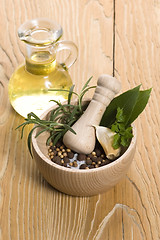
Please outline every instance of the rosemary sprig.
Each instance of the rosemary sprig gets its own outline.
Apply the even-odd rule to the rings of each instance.
[[[92,88],[95,88],[97,86],[93,86],[89,87],[89,83],[92,77],[85,83],[79,94],[73,91],[74,89],[74,85],[69,89],[71,90],[57,89],[51,89],[48,91],[63,91],[68,92],[68,95],[67,104],[62,104],[62,103],[55,100],[50,100],[53,101],[57,104],[57,107],[52,110],[50,114],[50,116],[48,120],[44,120],[40,119],[37,115],[32,112],[28,114],[26,120],[25,118],[25,122],[18,126],[16,129],[21,128],[21,138],[23,138],[24,130],[24,129],[27,125],[34,124],[34,126],[30,132],[29,131],[27,142],[29,151],[32,157],[31,142],[32,135],[35,129],[40,128],[38,132],[35,137],[37,137],[41,134],[46,131],[50,133],[50,135],[46,142],[47,146],[51,140],[53,141],[53,145],[57,145],[56,144],[60,138],[62,138],[65,133],[69,130],[75,134],[76,134],[74,130],[73,130],[71,126],[75,123],[82,114],[84,110],[82,104],[83,97],[88,90]],[[73,93],[78,98],[77,105],[75,105],[71,104],[71,100]]]
[[[91,76],[86,83],[85,83],[80,92],[80,94],[77,94],[77,93],[73,91],[75,85],[71,85],[73,86],[69,89],[71,90],[61,89],[50,89],[47,91],[61,91],[68,92],[68,104],[70,104],[71,100],[71,98],[73,94],[77,96],[78,100],[78,107],[80,112],[82,112],[82,103],[83,97],[88,90],[92,88],[96,88],[96,86],[92,86],[88,87],[90,86],[88,85],[92,78]],[[60,103],[55,100],[50,100],[56,102],[59,106],[59,104]]]

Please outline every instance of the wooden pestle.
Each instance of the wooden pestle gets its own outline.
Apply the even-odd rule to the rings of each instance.
[[[100,122],[104,112],[106,108],[114,97],[120,90],[121,86],[120,82],[115,78],[111,76],[104,74],[98,78],[97,85],[95,92],[92,99],[87,108],[82,115],[72,127],[76,133],[77,134],[73,134],[71,131],[67,131],[63,138],[63,141],[66,146],[72,150],[78,153],[82,153],[87,154],[91,153],[94,149],[96,141],[95,130],[93,126],[95,125],[99,125]]]

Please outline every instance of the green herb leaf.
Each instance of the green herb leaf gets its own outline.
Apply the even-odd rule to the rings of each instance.
[[[31,140],[32,134],[35,129],[39,127],[40,126],[37,126],[33,127],[31,131],[29,133],[27,141],[28,147],[31,157],[33,157],[31,147]]]
[[[136,87],[123,93],[120,95],[114,98],[106,109],[101,121],[100,125],[108,127],[112,127],[111,126],[115,121],[117,112],[117,108],[119,107],[124,110],[123,111],[123,112],[127,120],[128,119],[129,119],[135,106],[139,95],[139,91],[140,85]]]
[[[139,95],[135,105],[130,116],[130,118],[129,118],[127,123],[125,123],[129,126],[132,122],[134,122],[137,117],[139,116],[146,106],[148,102],[151,92],[152,89],[150,87],[150,89],[142,91],[139,91]]]
[[[21,127],[22,127],[21,138],[23,137],[24,129],[27,125],[31,124],[35,124],[35,125],[29,133],[27,141],[29,151],[32,157],[31,145],[31,141],[33,132],[36,128],[40,127],[40,131],[37,132],[36,137],[37,137],[41,134],[46,131],[50,133],[50,135],[47,140],[46,144],[47,144],[52,140],[55,145],[59,139],[63,137],[63,136],[68,130],[75,134],[76,134],[74,130],[72,128],[73,123],[77,120],[83,112],[82,103],[83,96],[84,96],[87,91],[91,88],[95,87],[96,86],[90,87],[88,86],[89,82],[90,82],[91,78],[85,83],[79,95],[73,91],[74,87],[74,85],[69,89],[71,90],[59,89],[49,89],[49,91],[63,91],[68,92],[68,104],[62,104],[61,102],[54,100],[50,100],[57,104],[57,107],[51,111],[49,120],[41,120],[37,115],[32,112],[28,114],[26,120],[25,118],[25,122],[18,126],[17,129]],[[71,99],[73,94],[77,96],[78,100],[78,104],[76,105],[72,105],[71,103]]]
[[[122,110],[119,106],[117,109],[117,113],[116,116],[117,122],[125,122],[125,117],[123,113],[123,108]]]
[[[91,76],[84,85],[81,90],[82,93],[83,91],[83,90],[87,88],[90,81],[91,81],[92,77],[93,76]]]
[[[114,149],[118,149],[120,146],[120,141],[121,137],[119,133],[117,133],[116,135],[115,133],[113,140],[113,144],[112,145]]]
[[[120,133],[121,135],[121,139],[120,144],[125,147],[128,147],[133,136],[132,131],[132,127],[127,127],[129,128],[125,129],[126,130]]]
[[[69,91],[68,98],[68,104],[72,103],[71,102],[71,99],[73,94],[73,90],[75,86],[76,85],[72,85]]]
[[[125,120],[126,118],[123,112],[123,109],[122,109],[118,107],[117,110],[116,118],[115,122],[111,125],[111,130],[117,134],[114,135],[113,144],[113,148],[116,149],[122,146],[127,147],[128,147],[133,136],[132,133],[132,126],[126,127]]]

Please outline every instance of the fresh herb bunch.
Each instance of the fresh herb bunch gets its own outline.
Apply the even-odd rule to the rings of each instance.
[[[63,91],[68,92],[68,99],[66,104],[63,104],[55,100],[50,100],[55,102],[58,106],[51,111],[50,115],[49,120],[42,120],[36,115],[32,112],[27,115],[25,122],[18,126],[17,129],[22,127],[21,138],[23,137],[24,128],[30,124],[35,124],[28,136],[28,148],[32,156],[31,147],[31,139],[33,131],[37,128],[40,128],[40,130],[36,135],[37,138],[42,132],[49,131],[50,135],[46,143],[47,145],[52,140],[55,146],[59,139],[63,137],[65,133],[69,130],[75,134],[76,134],[72,128],[72,126],[79,118],[82,114],[85,108],[82,104],[83,97],[88,90],[97,86],[93,86],[89,87],[89,83],[92,77],[85,83],[85,84],[79,94],[73,91],[74,89],[74,84],[69,90],[55,89],[50,89],[50,91]],[[144,109],[150,97],[151,89],[140,91],[140,85],[130,90],[129,90],[114,98],[106,109],[101,120],[100,125],[110,128],[115,133],[113,143],[113,148],[116,149],[122,146],[128,147],[133,136],[132,131],[132,127],[131,125],[134,121]],[[76,95],[78,99],[76,105],[72,105],[71,102],[72,95]]]
[[[106,110],[102,118],[100,125],[103,126],[110,128],[113,131],[117,133],[114,136],[113,144],[113,148],[116,149],[120,147],[121,146],[128,147],[133,136],[132,133],[132,127],[131,125],[135,119],[139,116],[146,106],[150,96],[151,90],[151,89],[140,91],[140,85],[138,86],[125,92],[118,96],[114,98],[106,109]]]
[[[122,110],[119,106],[117,109],[116,119],[115,121],[111,126],[111,130],[116,133],[114,136],[113,144],[113,148],[116,149],[117,149],[121,146],[125,147],[129,146],[131,140],[133,136],[132,131],[132,127],[130,126],[127,127],[125,126],[126,118],[123,113],[123,108]]]
[[[74,130],[70,127],[75,123],[82,114],[84,109],[84,106],[82,104],[83,97],[88,90],[92,88],[95,88],[97,86],[93,86],[89,87],[89,83],[92,77],[85,83],[79,94],[78,94],[72,90],[74,90],[74,85],[69,89],[71,90],[55,89],[50,89],[50,91],[64,91],[68,92],[68,96],[67,103],[63,104],[55,100],[50,100],[55,102],[58,106],[59,107],[57,107],[51,111],[50,115],[49,120],[41,120],[37,115],[32,112],[28,114],[26,120],[25,118],[25,122],[18,126],[16,129],[22,127],[21,135],[21,139],[23,137],[24,129],[27,125],[31,124],[35,124],[31,131],[29,132],[28,137],[28,141],[27,139],[29,151],[32,157],[31,144],[31,139],[33,131],[37,128],[41,128],[38,132],[35,137],[37,137],[44,132],[47,131],[51,134],[50,135],[46,143],[47,145],[52,140],[54,145],[57,143],[60,138],[62,138],[65,133],[69,130],[75,134],[76,134]],[[77,104],[78,105],[75,105],[71,104],[71,101],[72,95],[76,95],[78,99]]]

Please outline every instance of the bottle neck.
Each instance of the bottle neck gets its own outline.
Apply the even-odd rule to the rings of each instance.
[[[56,61],[55,54],[53,51],[53,47],[52,49],[47,47],[48,48],[43,47],[41,48],[37,48],[29,45],[27,46],[26,61],[26,70],[31,73],[33,74],[40,75],[46,75],[54,71],[56,66]]]

